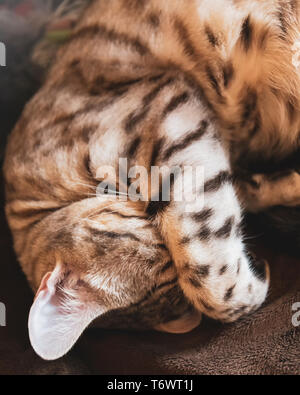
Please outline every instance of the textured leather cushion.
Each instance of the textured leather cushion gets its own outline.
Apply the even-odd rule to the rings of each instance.
[[[35,355],[29,344],[27,328],[27,318],[33,296],[19,267],[12,248],[12,241],[5,220],[3,210],[1,210],[0,221],[0,266],[1,270],[0,281],[0,302],[5,303],[7,310],[7,327],[0,327],[0,374],[130,374],[300,374],[300,327],[295,328],[292,323],[292,305],[300,300],[300,267],[299,260],[258,247],[258,255],[269,260],[272,273],[272,284],[269,297],[264,307],[253,315],[234,324],[222,325],[206,318],[198,329],[187,335],[172,335],[153,332],[138,332],[88,329],[69,355],[58,361],[50,362],[43,361]]]

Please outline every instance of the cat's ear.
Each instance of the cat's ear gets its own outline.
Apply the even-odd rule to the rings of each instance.
[[[39,356],[46,360],[54,360],[59,358],[66,354],[72,347],[78,339],[86,327],[97,317],[104,312],[102,308],[88,299],[85,290],[73,279],[68,281],[69,272],[67,274],[61,265],[57,265],[56,269],[51,273],[47,273],[44,277],[42,281],[29,314],[29,335],[31,343],[34,349]]]

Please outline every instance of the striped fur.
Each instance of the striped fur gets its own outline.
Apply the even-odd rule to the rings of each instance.
[[[292,48],[298,34],[298,1],[170,0],[166,1],[111,0],[107,2],[94,0],[78,23],[71,39],[60,51],[43,87],[26,107],[8,143],[4,170],[7,194],[6,212],[14,238],[15,248],[24,271],[34,290],[42,284],[33,309],[30,327],[33,346],[44,358],[53,359],[67,352],[84,328],[94,319],[112,311],[120,311],[137,306],[156,304],[157,315],[149,325],[160,330],[189,330],[199,323],[201,311],[214,319],[230,322],[258,308],[265,299],[269,281],[268,266],[263,262],[257,262],[248,255],[243,242],[241,229],[242,211],[234,189],[232,174],[251,167],[253,158],[262,155],[270,159],[291,154],[299,139],[299,76],[291,61]],[[204,170],[204,189],[197,192],[204,201],[204,208],[195,202],[186,213],[186,202],[176,202],[172,195],[182,187],[176,176],[172,179],[171,201],[131,202],[116,201],[112,196],[95,197],[96,188],[101,179],[97,170],[104,166],[118,167],[119,158],[129,158],[130,166],[202,166]],[[60,317],[47,339],[58,345],[56,349],[40,345],[34,324],[39,300],[48,293],[58,299],[71,318],[67,323]],[[260,197],[255,181],[240,184],[239,192],[249,209],[257,210],[285,200],[292,205],[298,196],[298,177],[294,175],[289,197],[279,195],[270,202],[267,180]],[[175,312],[166,309],[163,295],[175,291],[178,301]],[[61,340],[58,335],[68,324],[69,339]],[[85,311],[79,326],[78,312]]]

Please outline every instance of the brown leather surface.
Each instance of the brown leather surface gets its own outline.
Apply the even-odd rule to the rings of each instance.
[[[276,253],[260,247],[259,255],[267,258],[271,266],[272,284],[268,300],[263,308],[253,315],[234,324],[224,325],[205,319],[199,328],[187,335],[172,335],[153,332],[137,332],[89,329],[83,336],[73,351],[66,357],[58,361],[50,362],[43,361],[35,355],[29,344],[27,328],[27,318],[33,296],[17,263],[12,247],[12,243],[2,209],[0,219],[0,302],[5,303],[7,310],[7,327],[0,327],[0,374],[96,374],[252,374],[300,374],[300,327],[296,328],[292,325],[292,304],[300,301],[300,260]]]

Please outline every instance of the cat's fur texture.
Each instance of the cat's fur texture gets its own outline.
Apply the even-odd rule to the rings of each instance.
[[[281,158],[299,143],[299,74],[292,61],[294,44],[298,37],[298,1],[167,0],[163,2],[156,0],[94,0],[79,22],[70,42],[61,49],[43,87],[27,106],[9,141],[4,169],[7,193],[7,217],[13,233],[16,252],[33,289],[39,289],[29,319],[30,338],[35,349],[45,359],[58,358],[70,349],[85,328],[96,318],[112,310],[134,308],[141,312],[145,303],[153,306],[175,290],[177,294],[174,315],[159,302],[165,312],[149,325],[161,330],[184,332],[199,324],[201,311],[215,319],[233,321],[259,307],[266,297],[269,279],[268,266],[246,255],[241,228],[242,212],[233,186],[229,150],[233,169],[240,174],[251,165],[251,158],[257,156]],[[187,214],[184,202],[121,202],[110,196],[94,196],[97,184],[102,180],[97,171],[104,165],[117,166],[120,157],[127,157],[132,165],[204,166],[204,208],[195,204],[192,211]],[[239,191],[247,207],[256,210],[278,203],[295,204],[300,195],[294,187],[283,197],[279,183],[298,182],[297,173],[265,181],[278,188],[271,195],[266,184],[263,192],[255,181],[239,183]],[[172,190],[181,188],[175,177]]]

